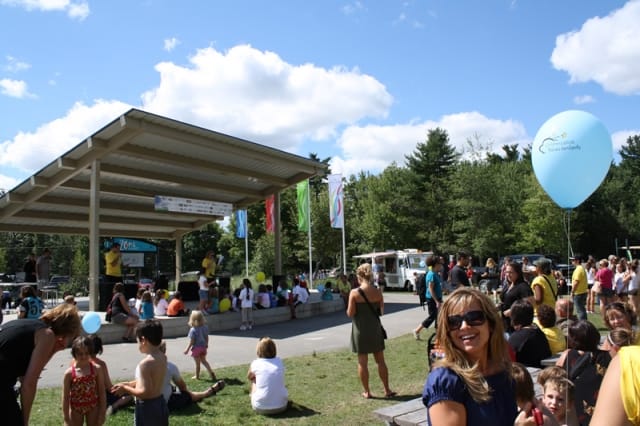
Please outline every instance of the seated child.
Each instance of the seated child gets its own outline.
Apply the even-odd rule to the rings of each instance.
[[[273,291],[273,287],[270,283],[266,286],[266,290],[269,296],[270,302],[270,308],[273,308],[278,306],[278,301],[276,295]]]
[[[36,294],[35,290],[30,285],[21,286],[20,295],[21,301],[18,310],[18,318],[37,319],[41,316],[44,305],[41,299]]]
[[[537,313],[537,321],[548,342],[552,354],[558,353],[564,351],[567,347],[567,340],[562,331],[556,324],[556,316],[555,309],[545,304],[538,306]]]
[[[141,299],[140,312],[140,320],[154,319],[154,306],[153,306],[151,293],[148,290],[143,292]]]
[[[160,349],[163,336],[162,324],[157,320],[147,320],[139,323],[136,328],[136,335],[140,352],[147,356],[136,366],[135,381],[119,383],[113,386],[112,390],[116,395],[121,396],[127,393],[136,397],[134,416],[134,425],[139,426],[168,426],[168,407],[163,395],[164,378],[167,370],[167,359]]]
[[[182,316],[186,316],[189,314],[189,310],[186,309],[184,304],[182,300],[182,296],[180,291],[175,291],[173,298],[169,303],[167,310],[167,316],[172,317]]]
[[[107,415],[110,415],[114,413],[119,409],[129,405],[133,402],[133,398],[129,395],[125,395],[121,397],[116,396],[111,390],[113,385],[109,374],[106,362],[97,356],[103,353],[103,344],[101,338],[96,335],[89,336],[92,341],[93,345],[91,356],[92,362],[100,367],[100,373],[104,382],[106,397]]]
[[[267,288],[265,284],[259,284],[257,298],[255,305],[257,309],[267,309],[271,307],[271,302],[269,294],[267,292]]]
[[[276,414],[285,411],[288,406],[288,392],[285,386],[284,379],[285,368],[281,359],[276,356],[276,346],[273,340],[268,337],[264,337],[259,340],[256,350],[258,358],[251,362],[247,377],[251,382],[251,404],[253,409],[260,414]]]
[[[154,306],[154,316],[167,316],[168,301],[166,299],[167,293],[165,289],[160,289],[156,291],[153,302]]]
[[[324,286],[324,288],[321,296],[321,300],[326,301],[331,301],[333,300],[332,287],[332,283],[329,281],[327,281]]]
[[[206,310],[206,313],[210,314],[214,314],[219,312],[219,302],[218,289],[214,286],[210,286],[208,292],[208,302]]]

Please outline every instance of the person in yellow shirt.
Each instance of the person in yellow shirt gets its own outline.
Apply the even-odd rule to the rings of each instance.
[[[109,251],[105,254],[106,274],[106,281],[114,283],[122,281],[122,262],[120,248],[120,244],[114,241]]]
[[[544,304],[538,306],[537,323],[547,339],[552,354],[556,354],[567,349],[567,340],[562,331],[556,324],[556,314],[554,309]]]
[[[534,313],[537,317],[537,307],[542,304],[545,304],[555,309],[555,303],[557,298],[558,290],[557,282],[553,276],[551,266],[551,260],[547,258],[541,257],[534,262],[536,269],[537,276],[532,280],[531,287],[534,295],[533,299]]]
[[[570,259],[575,266],[571,281],[572,282],[571,293],[578,319],[581,320],[587,320],[586,304],[588,292],[588,284],[586,271],[582,264],[582,255],[576,254]]]
[[[202,261],[201,265],[208,282],[212,282],[215,278],[216,266],[217,262],[214,250],[209,250],[205,257]]]

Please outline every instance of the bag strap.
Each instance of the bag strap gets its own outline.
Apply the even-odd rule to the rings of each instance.
[[[553,288],[551,284],[549,279],[543,273],[543,278],[545,279],[549,286],[554,297],[554,300],[557,300],[557,293],[553,291]]]
[[[358,291],[361,296],[362,296],[369,307],[376,316],[380,322],[380,316],[379,312],[375,310],[369,301],[364,292],[361,288],[358,288]]]

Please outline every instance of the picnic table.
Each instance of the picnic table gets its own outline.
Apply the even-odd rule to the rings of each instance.
[[[374,413],[378,418],[384,421],[386,425],[409,426],[427,426],[427,410],[423,403],[422,398],[418,397],[407,401],[375,410]],[[537,377],[541,370],[537,368],[527,367],[527,369],[531,375],[534,383],[535,390],[535,394],[538,395],[542,393],[537,384]]]

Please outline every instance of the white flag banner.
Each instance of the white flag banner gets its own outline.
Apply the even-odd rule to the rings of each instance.
[[[343,192],[343,187],[341,174],[332,174],[328,176],[329,188],[329,194],[330,220],[332,228],[344,228],[344,215]]]

